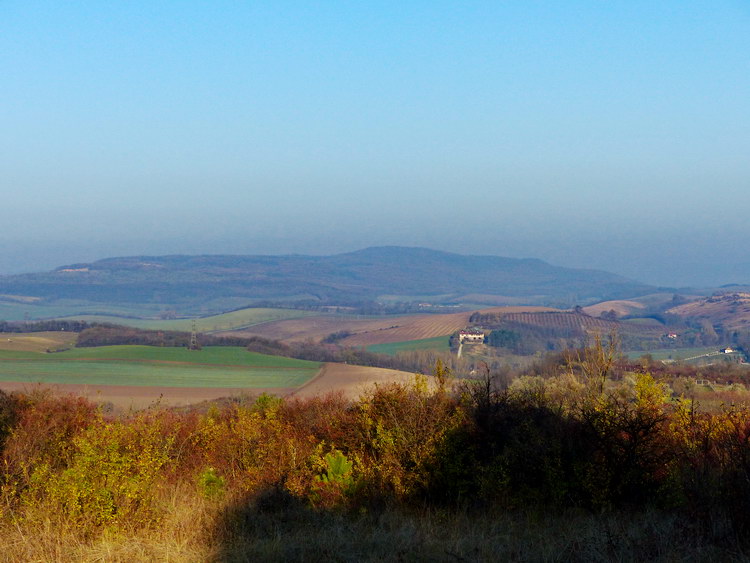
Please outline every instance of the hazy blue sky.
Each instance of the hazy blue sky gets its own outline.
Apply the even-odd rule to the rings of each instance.
[[[421,246],[467,253],[541,258],[556,264],[606,269],[652,283],[675,285],[750,282],[750,3],[746,1],[501,2],[497,1],[301,2],[142,1],[50,2],[0,0],[0,272],[28,271],[114,255],[182,253],[332,253],[383,244]]]

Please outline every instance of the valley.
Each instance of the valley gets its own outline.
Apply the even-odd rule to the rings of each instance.
[[[622,352],[632,358],[648,355],[652,360],[743,363],[750,338],[750,293],[714,291],[710,294],[658,290],[635,282],[628,284],[606,274],[550,268],[542,262],[460,256],[421,249],[385,247],[330,257],[266,257],[186,256],[112,259],[64,267],[47,274],[1,277],[0,312],[9,313],[4,325],[14,329],[0,337],[0,387],[42,384],[96,390],[100,399],[129,396],[140,405],[145,397],[191,396],[196,400],[225,395],[269,392],[280,395],[341,390],[348,395],[374,382],[403,381],[413,371],[429,372],[437,358],[462,378],[484,365],[497,369],[530,365],[549,353],[583,346],[596,336],[616,334]],[[292,281],[304,268],[309,273],[306,283],[327,284],[328,289],[314,297]],[[260,302],[264,291],[248,294],[258,280],[273,281],[275,302]],[[559,274],[558,286],[581,297],[564,306],[550,282]],[[593,300],[592,284],[617,280],[620,289],[598,290],[605,299]],[[483,337],[459,346],[459,331],[472,329]],[[197,338],[202,350],[188,350],[193,329]],[[739,353],[718,354],[722,346],[734,346]],[[352,287],[369,288],[352,301]],[[246,306],[221,310],[221,304],[242,304]],[[181,293],[187,285],[202,291]],[[39,325],[32,333],[23,329]]]

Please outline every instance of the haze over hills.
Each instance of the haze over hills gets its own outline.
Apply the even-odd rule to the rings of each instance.
[[[655,291],[653,287],[607,272],[553,266],[538,259],[517,259],[489,256],[462,255],[423,248],[392,247],[367,248],[359,251],[329,256],[284,255],[280,256],[199,255],[145,256],[113,258],[64,266],[49,272],[0,277],[0,294],[32,297],[47,301],[73,299],[112,303],[168,303],[194,306],[224,299],[267,300],[304,300],[326,304],[373,300],[385,295],[443,303],[466,302],[467,295],[473,303],[497,303],[498,299],[535,304],[560,303],[574,304],[637,296]]]

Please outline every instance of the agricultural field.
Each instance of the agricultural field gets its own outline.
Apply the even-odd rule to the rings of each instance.
[[[653,319],[643,319],[619,321],[612,321],[586,315],[577,314],[570,312],[541,312],[539,313],[520,313],[502,314],[502,321],[535,328],[577,332],[584,331],[589,334],[607,335],[613,332],[618,333],[622,336],[639,336],[643,338],[652,339],[660,337],[664,330],[664,325]]]
[[[619,316],[634,315],[646,309],[645,305],[636,301],[630,300],[615,300],[611,301],[606,301],[582,308],[587,315],[597,317],[606,312],[613,311]]]
[[[636,359],[644,355],[650,355],[653,359],[662,361],[667,360],[678,361],[705,358],[706,356],[713,357],[714,355],[718,358],[732,356],[732,354],[718,354],[720,346],[712,346],[708,347],[701,347],[673,349],[663,349],[630,351],[625,354],[631,359]]]
[[[183,348],[163,348],[144,346],[106,346],[108,347],[74,349],[52,354],[42,354],[37,352],[0,350],[0,381],[32,383],[175,387],[248,388],[295,388],[301,386],[316,375],[320,368],[320,363],[252,353],[240,347],[210,347],[196,352]]]
[[[333,333],[347,331],[352,335],[340,340],[340,344],[351,346],[366,346],[429,339],[449,335],[468,326],[471,315],[478,311],[466,311],[457,313],[441,314],[424,314],[359,318],[355,316],[317,316],[266,323],[244,330],[230,332],[239,336],[257,336],[290,342],[310,339],[318,341]],[[482,313],[498,313],[505,314],[527,312],[550,311],[555,310],[542,307],[495,307],[481,310]]]
[[[50,332],[18,333],[0,333],[0,350],[22,352],[36,352],[40,353],[44,352],[61,350],[70,348],[74,346],[78,335],[75,333],[60,331],[52,331]]]
[[[356,400],[363,393],[371,389],[376,385],[391,383],[409,384],[413,382],[416,376],[412,373],[384,368],[361,366],[337,363],[326,363],[318,375],[306,384],[291,393],[291,397],[306,398],[323,395],[333,392],[343,394],[347,399]],[[434,384],[433,378],[428,377],[428,384]]]
[[[440,336],[438,337],[418,340],[371,345],[367,347],[368,351],[375,353],[391,355],[395,355],[400,352],[419,350],[430,350],[449,351],[449,336]]]
[[[505,321],[514,322],[533,326],[554,328],[561,329],[583,329],[587,331],[598,331],[604,333],[610,332],[617,329],[619,325],[615,322],[587,316],[566,312],[542,312],[540,313],[530,312],[504,314],[501,318]]]
[[[311,312],[291,309],[263,308],[244,308],[236,311],[195,319],[196,329],[200,332],[211,332],[236,330],[264,323],[288,319],[302,318],[315,314]],[[62,320],[80,320],[90,322],[99,322],[110,323],[150,330],[191,331],[193,319],[156,319],[126,318],[109,315],[77,315],[63,318]]]
[[[51,303],[40,302],[38,298],[19,296],[0,296],[0,320],[11,321],[19,321],[27,319],[33,320],[66,317],[74,315],[96,315],[105,313],[113,316],[138,317],[148,317],[157,315],[162,307],[155,305],[134,305],[129,307],[105,304],[76,300],[62,300]]]
[[[267,323],[245,330],[229,333],[241,336],[256,336],[285,341],[321,340],[332,333],[346,331],[353,334],[339,342],[344,345],[363,346],[388,342],[396,342],[410,340],[417,340],[450,334],[466,325],[470,312],[441,315],[429,315],[383,316],[364,318],[358,318],[354,316],[318,316]]]

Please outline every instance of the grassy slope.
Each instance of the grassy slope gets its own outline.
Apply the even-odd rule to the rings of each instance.
[[[276,387],[296,387],[302,385],[316,374],[320,367],[319,363],[252,353],[238,347],[211,347],[197,352],[181,348],[162,348],[143,346],[111,346],[96,348],[75,349],[55,354],[39,354],[31,352],[0,351],[0,380],[11,381],[107,385],[190,387],[240,387],[253,388]]]
[[[449,351],[449,336],[440,336],[438,337],[418,340],[380,344],[368,346],[367,350],[371,352],[390,355],[395,355],[399,352],[418,350],[432,350]]]
[[[74,345],[78,335],[75,333],[60,331],[52,332],[20,333],[0,333],[0,350],[39,352],[43,352],[69,348]]]
[[[160,308],[156,306],[142,306],[134,305],[130,307],[109,304],[95,303],[86,301],[64,300],[57,301],[52,304],[41,304],[17,302],[0,299],[0,319],[8,321],[15,321],[24,320],[27,314],[30,319],[44,319],[69,316],[81,314],[96,314],[105,312],[115,315],[138,316],[146,317],[158,314]]]
[[[314,314],[313,312],[289,309],[257,308],[249,308],[196,319],[196,329],[202,332],[234,330],[268,322],[305,317]],[[155,319],[136,319],[102,315],[79,315],[68,318],[72,320],[83,320],[91,322],[106,322],[144,329],[158,330],[190,331],[192,327],[192,319],[159,320]]]

